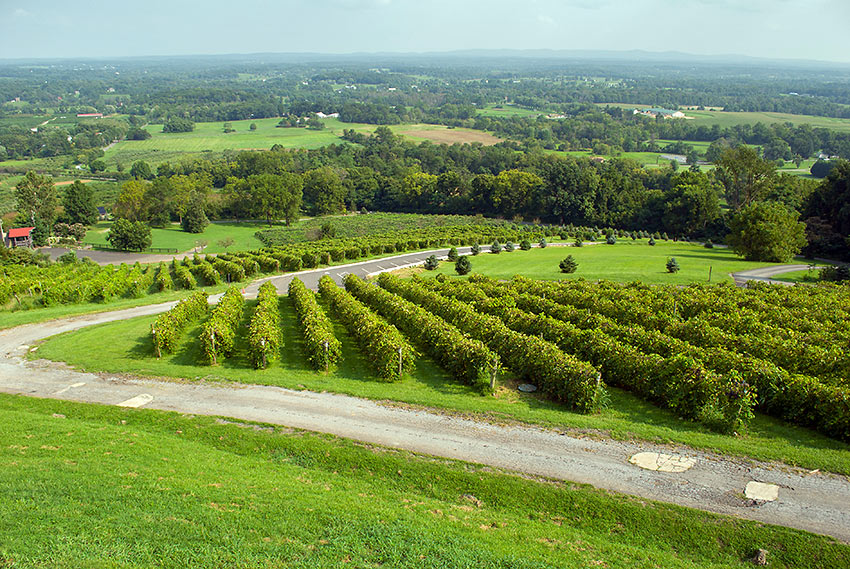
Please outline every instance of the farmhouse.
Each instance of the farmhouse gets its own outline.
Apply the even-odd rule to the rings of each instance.
[[[640,114],[654,118],[660,116],[665,119],[672,118],[685,118],[685,114],[681,111],[677,111],[661,108],[646,108],[644,109],[634,109],[632,114]]]
[[[337,112],[326,114],[320,111],[315,113],[317,117],[321,119],[330,118],[337,118],[339,117],[339,113]]]
[[[6,247],[14,248],[17,247],[33,247],[31,233],[34,227],[25,227],[23,228],[14,228],[9,230],[8,234],[3,234],[2,229],[0,229],[0,237],[2,237],[3,242]]]

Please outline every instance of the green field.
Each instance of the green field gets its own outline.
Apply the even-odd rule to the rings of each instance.
[[[620,238],[615,245],[599,244],[580,247],[548,247],[544,249],[534,248],[529,251],[516,250],[510,253],[493,254],[489,252],[489,244],[482,244],[480,255],[471,258],[473,272],[500,279],[508,279],[517,274],[534,279],[548,280],[581,278],[589,280],[608,280],[618,282],[640,281],[649,284],[674,284],[707,283],[711,268],[711,283],[733,282],[729,273],[774,265],[774,263],[751,262],[740,259],[731,250],[723,248],[705,249],[702,245],[659,240],[655,246],[649,246],[646,239],[633,240]],[[559,269],[559,261],[572,254],[578,263],[578,270],[572,274],[562,274]],[[444,262],[437,271],[427,272],[422,276],[433,276],[437,274],[456,275],[453,264]],[[666,273],[666,260],[674,256],[682,269],[677,274]]]
[[[194,132],[187,133],[161,133],[162,125],[155,124],[144,127],[153,135],[150,139],[142,141],[121,141],[107,150],[105,158],[110,170],[114,170],[118,163],[128,166],[137,160],[144,160],[156,165],[162,162],[175,160],[185,156],[201,156],[220,153],[229,150],[267,150],[276,144],[286,148],[298,148],[313,149],[344,141],[340,137],[344,129],[352,129],[359,132],[370,133],[377,129],[375,125],[355,123],[345,123],[333,118],[322,120],[326,127],[322,130],[310,130],[303,128],[277,128],[280,118],[269,118],[229,122],[235,132],[224,133],[223,122],[196,123]],[[396,133],[408,132],[407,137],[417,141],[431,139],[464,142],[466,138],[480,137],[483,133],[469,129],[452,129],[439,125],[413,125],[408,124],[389,127]],[[257,125],[256,131],[249,130],[252,123]]]
[[[721,127],[729,127],[741,124],[753,124],[760,122],[768,124],[789,122],[796,126],[804,124],[845,132],[850,132],[850,119],[835,118],[770,112],[731,112],[711,110],[700,111],[694,110],[684,111],[687,117],[692,117],[693,124],[711,126],[717,124]],[[602,107],[608,106],[626,109],[643,108],[652,106],[648,105],[625,103],[597,103]]]
[[[485,396],[471,387],[454,380],[428,357],[418,358],[416,372],[395,383],[378,382],[355,343],[341,326],[336,326],[336,335],[343,343],[343,362],[331,374],[315,373],[304,359],[303,343],[291,302],[285,296],[280,300],[284,341],[279,362],[264,370],[254,370],[245,345],[247,318],[243,320],[234,354],[220,366],[200,365],[199,324],[190,328],[171,356],[156,360],[150,338],[150,325],[156,317],[144,317],[95,326],[54,337],[41,344],[36,357],[66,362],[82,370],[126,373],[151,377],[273,385],[293,389],[336,392],[373,399],[397,401],[419,406],[454,410],[501,422],[508,419],[564,429],[590,430],[623,439],[635,438],[680,444],[726,453],[850,474],[850,446],[815,433],[759,414],[752,422],[745,437],[728,436],[711,431],[701,424],[682,420],[677,415],[650,404],[623,390],[610,388],[610,403],[600,413],[589,415],[578,414],[536,395],[522,394],[515,389],[517,383],[511,375],[503,375],[499,380],[496,396]]]
[[[642,568],[747,567],[756,548],[768,549],[772,566],[840,568],[846,559],[849,546],[808,533],[608,493],[568,483],[531,480],[458,462],[425,458],[408,453],[284,428],[223,421],[212,418],[0,395],[0,460],[6,468],[0,482],[0,558],[7,567],[111,568],[258,567],[343,567],[544,569],[591,567]]]
[[[513,117],[517,116],[522,117],[536,117],[542,114],[542,112],[524,108],[511,104],[506,103],[501,105],[489,104],[479,110],[478,114],[490,117]],[[502,108],[496,108],[497,106]]]
[[[227,249],[231,251],[241,251],[261,248],[263,244],[253,236],[259,230],[268,228],[267,224],[245,222],[241,223],[210,223],[202,234],[195,234],[182,231],[179,223],[173,223],[167,228],[152,228],[152,247],[174,248],[181,252],[189,251],[197,247],[199,241],[206,241],[207,244],[202,253],[216,254],[226,252],[225,248],[217,242],[228,237],[234,239],[234,244]],[[105,245],[111,222],[99,222],[86,233],[85,242]]]

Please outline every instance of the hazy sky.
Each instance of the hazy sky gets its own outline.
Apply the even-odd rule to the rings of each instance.
[[[0,58],[60,57],[279,52],[307,52],[442,51],[479,48],[550,49],[671,50],[702,54],[740,54],[776,58],[813,59],[850,62],[850,0],[190,0],[0,0]]]

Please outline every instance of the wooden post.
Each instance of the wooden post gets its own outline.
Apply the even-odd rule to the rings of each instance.
[[[498,360],[494,360],[491,364],[491,372],[490,385],[491,393],[495,391],[496,378],[498,373]]]
[[[212,354],[212,363],[214,366],[217,362],[215,346],[215,336],[214,332],[211,332],[210,336],[212,348],[211,352]]]
[[[399,373],[398,371],[399,378],[401,378],[403,366],[403,364],[402,355],[403,349],[400,345],[398,349],[399,361]]]
[[[161,359],[161,354],[159,346],[156,340],[157,333],[156,329],[152,327],[152,334],[154,338],[154,345],[157,359]]]
[[[324,341],[323,343],[325,354],[326,372],[329,372],[329,343],[328,341]]]
[[[709,271],[709,275],[708,280],[709,284],[711,282],[712,270],[712,266],[710,266]]]
[[[262,352],[263,360],[263,368],[264,370],[267,366],[267,359],[266,355],[265,348],[266,343],[265,338],[262,338],[260,342],[262,348],[263,348]]]

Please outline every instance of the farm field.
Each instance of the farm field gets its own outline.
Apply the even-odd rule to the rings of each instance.
[[[328,374],[314,372],[304,357],[304,344],[289,297],[280,297],[283,343],[279,361],[266,369],[256,370],[250,360],[246,338],[248,320],[255,302],[249,301],[241,322],[233,355],[216,366],[205,365],[199,341],[200,325],[191,324],[171,354],[156,360],[150,338],[151,324],[156,317],[146,317],[95,326],[52,338],[41,344],[36,357],[67,362],[80,370],[118,372],[150,377],[270,385],[321,392],[326,391],[474,414],[494,421],[514,420],[551,427],[602,431],[615,438],[635,438],[676,443],[733,455],[739,455],[850,474],[850,446],[815,433],[759,414],[749,426],[747,437],[735,437],[716,433],[697,423],[681,420],[678,415],[650,404],[622,389],[610,388],[610,403],[598,413],[585,415],[572,412],[561,405],[536,394],[522,394],[515,389],[519,381],[508,374],[500,378],[495,397],[482,395],[479,390],[458,382],[427,356],[418,357],[415,371],[392,383],[377,380],[368,362],[343,327],[335,324],[335,334],[342,342],[342,360],[336,370]],[[104,337],[115,338],[105,345],[97,339]]]
[[[789,122],[796,126],[806,124],[816,128],[821,127],[843,132],[850,132],[850,119],[846,119],[768,112],[731,112],[712,110],[699,111],[695,110],[684,111],[687,117],[692,117],[692,122],[709,126],[717,124],[721,127],[729,127],[741,124],[753,124],[759,122],[768,124]],[[597,103],[597,105],[603,107],[607,106],[618,107],[629,110],[650,107],[651,105],[624,103]]]
[[[322,119],[327,128],[320,130],[310,130],[303,128],[278,128],[279,118],[230,121],[235,132],[224,134],[222,122],[196,123],[194,131],[189,133],[162,133],[162,124],[152,124],[145,127],[152,135],[151,139],[140,141],[121,141],[107,150],[105,158],[111,171],[119,162],[127,166],[137,160],[145,160],[154,165],[177,158],[183,155],[200,156],[206,153],[220,153],[226,150],[266,150],[277,144],[286,148],[300,148],[311,149],[343,142],[340,137],[344,129],[352,129],[359,132],[370,133],[377,129],[375,125],[342,122],[337,119]],[[469,129],[452,129],[437,125],[407,125],[391,125],[391,130],[417,141],[428,140],[447,143],[480,142],[487,144],[494,144],[501,140],[486,133]],[[252,123],[257,125],[256,131],[249,130]]]
[[[549,247],[542,249],[535,247],[529,251],[516,250],[508,253],[493,254],[489,252],[489,244],[481,244],[481,255],[471,257],[472,272],[499,279],[508,279],[517,274],[535,279],[550,280],[569,279],[608,280],[618,282],[640,281],[649,284],[676,284],[707,283],[711,268],[711,283],[732,282],[729,273],[774,265],[775,264],[744,261],[727,248],[706,249],[699,244],[658,240],[655,246],[649,246],[646,239],[633,240],[620,238],[615,245],[597,244],[580,247]],[[578,270],[572,274],[560,273],[559,262],[568,255],[572,255],[578,263]],[[437,271],[423,271],[423,277],[431,277],[439,274],[456,275],[453,263],[443,262]],[[680,271],[674,274],[666,272],[666,260],[674,256],[681,267]]]
[[[755,546],[770,549],[772,565],[798,567],[815,558],[821,568],[840,568],[848,546],[812,534],[621,496],[570,484],[531,480],[452,461],[427,459],[412,454],[284,428],[228,422],[211,418],[0,395],[0,420],[9,427],[0,432],[0,460],[11,465],[1,483],[0,508],[8,514],[0,519],[3,558],[18,566],[87,567],[183,567],[199,565],[240,566],[279,564],[291,567],[520,567],[528,569],[593,566],[682,568],[700,566],[747,567]]]
[[[523,117],[535,117],[543,114],[542,112],[524,108],[511,104],[505,104],[498,106],[493,104],[489,104],[478,111],[480,115],[492,117],[512,117],[516,116]]]

